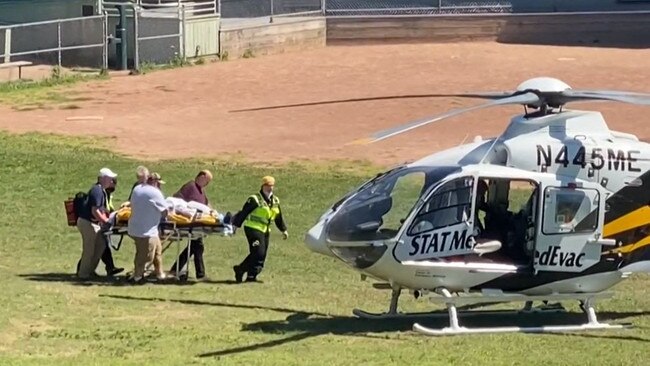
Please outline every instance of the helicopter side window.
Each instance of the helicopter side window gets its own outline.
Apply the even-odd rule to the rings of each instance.
[[[552,234],[579,233],[587,233],[595,231],[598,225],[599,192],[589,189],[567,188],[560,188],[550,187],[546,189],[544,207],[545,213],[545,217],[543,225],[543,233],[547,235]]]
[[[471,214],[473,179],[465,177],[447,182],[436,191],[421,208],[409,230],[408,235],[416,235],[424,232],[457,224],[468,220]]]

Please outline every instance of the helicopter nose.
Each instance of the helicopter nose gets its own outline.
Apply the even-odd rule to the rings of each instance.
[[[305,236],[305,243],[308,248],[312,251],[321,254],[329,256],[333,256],[333,254],[328,247],[326,243],[324,229],[324,220],[321,220],[309,230]]]

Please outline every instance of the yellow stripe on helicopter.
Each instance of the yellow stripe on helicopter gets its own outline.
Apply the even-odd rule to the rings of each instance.
[[[609,223],[604,226],[604,237],[609,237],[641,226],[650,224],[650,207],[644,206],[627,214]]]

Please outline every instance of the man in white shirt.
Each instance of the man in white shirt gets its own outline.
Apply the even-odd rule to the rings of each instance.
[[[136,186],[133,190],[130,202],[131,208],[131,214],[128,225],[128,234],[135,242],[136,247],[135,266],[132,281],[136,283],[142,283],[146,265],[150,262],[153,262],[157,279],[163,279],[165,276],[162,266],[162,244],[159,237],[159,225],[162,217],[166,217],[169,207],[161,191],[157,187],[144,183]]]

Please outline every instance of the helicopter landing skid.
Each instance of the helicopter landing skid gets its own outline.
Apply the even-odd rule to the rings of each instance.
[[[542,296],[532,296],[516,294],[510,295],[505,294],[474,297],[453,297],[447,289],[441,289],[442,298],[432,298],[431,301],[443,301],[447,306],[450,326],[440,329],[432,329],[416,323],[413,326],[413,330],[422,334],[434,336],[464,334],[520,332],[527,333],[538,333],[572,331],[577,331],[630,328],[630,324],[614,324],[600,323],[597,319],[593,303],[594,298],[610,296],[604,293],[592,293],[558,294]],[[531,312],[525,310],[532,305],[532,301],[537,300],[545,301],[550,300],[581,300],[580,308],[587,314],[588,322],[580,325],[569,325],[526,327],[498,327],[470,328],[459,326],[458,313],[456,306],[460,304],[475,304],[493,302],[497,299],[501,302],[526,301],[523,312]]]
[[[446,311],[416,312],[406,313],[397,311],[397,305],[401,290],[392,290],[391,304],[388,312],[377,313],[369,312],[359,309],[354,309],[353,314],[359,318],[368,319],[402,319],[407,318],[444,317],[450,314]],[[532,307],[533,301],[527,301],[524,307],[519,310],[491,310],[487,311],[469,310],[461,310],[456,312],[465,316],[488,315],[519,314],[542,313],[557,313],[566,312],[565,308],[559,304],[553,304],[543,305],[536,307]],[[503,301],[495,301],[498,302],[505,302]]]

